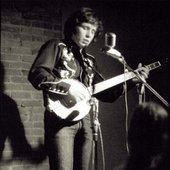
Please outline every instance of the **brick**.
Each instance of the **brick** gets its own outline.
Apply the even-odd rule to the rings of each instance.
[[[30,40],[28,39],[22,39],[20,42],[20,46],[27,47],[31,48],[32,46],[32,36]]]
[[[0,164],[1,170],[12,170],[9,166],[8,168],[9,164],[7,166],[3,165]]]
[[[7,69],[5,73],[6,75],[11,76],[9,75],[14,75],[21,76],[22,75],[20,70],[16,69],[18,70],[14,69]]]
[[[33,107],[38,106],[42,106],[42,101],[38,100],[22,100],[21,102],[21,106],[24,107],[31,107],[29,106]]]
[[[22,76],[13,76],[12,78],[11,76],[11,81],[14,83],[27,83],[27,78]]]
[[[44,111],[40,112],[35,112],[32,116],[32,120],[36,121],[41,120],[43,120],[44,115]],[[40,115],[40,113],[41,113],[41,114]]]
[[[35,134],[31,135],[27,135],[27,139],[30,144],[31,144],[32,148],[37,148],[39,144],[40,139],[42,141],[43,141],[44,137],[44,134],[40,134],[38,138],[38,135],[33,135]],[[43,142],[41,142],[41,143],[42,143]]]
[[[14,26],[1,24],[1,31],[10,32],[14,32],[19,33],[20,32],[20,28],[15,26],[14,28]]]
[[[53,31],[44,31],[44,35],[50,37],[56,37],[57,35],[57,33]]]
[[[30,63],[22,62],[19,63],[14,62],[10,63],[10,66],[9,64],[10,68],[17,68],[15,69],[20,68],[26,70],[28,70],[30,67]]]
[[[27,76],[29,72],[29,70],[23,69],[21,71],[23,76]]]
[[[36,170],[36,166],[35,165],[31,165],[30,163],[30,165],[26,165],[26,163],[21,163],[23,164],[19,163],[21,164],[17,166],[14,166],[12,170]],[[27,162],[27,164],[28,164],[28,163]]]
[[[11,60],[12,61],[6,60],[5,61],[4,59],[3,64],[6,69],[17,69],[22,68],[28,70],[26,69],[30,69],[30,63],[20,62],[13,61]]]
[[[4,47],[9,47],[13,46],[17,47],[21,46],[21,44],[20,40],[17,40],[13,39],[15,40],[9,39],[11,40],[7,39],[2,38],[1,41],[2,42],[4,43],[1,43],[1,48]]]
[[[14,91],[16,92],[11,92],[11,97],[14,98],[20,98],[23,99],[21,98],[26,99],[30,99],[31,98],[31,94],[29,92],[21,91]]]
[[[33,99],[42,99],[43,97],[43,96],[42,92],[38,93],[40,92],[36,93],[32,93],[31,95]]]
[[[42,36],[44,32],[44,29],[43,28],[39,28],[29,27],[21,26],[21,33],[29,34],[36,35],[41,35]]]
[[[21,33],[31,34],[32,32],[32,27],[22,26],[20,26],[20,29]]]
[[[2,32],[1,34],[1,38],[4,39],[6,39],[11,40],[11,39],[16,41],[20,41],[20,34],[8,32]]]
[[[33,133],[35,136],[42,135],[44,134],[44,130],[41,128],[33,128],[32,131],[33,129]]]
[[[38,46],[37,48],[32,49],[32,53],[33,55],[37,55],[39,51],[39,50]]]
[[[10,61],[8,60],[13,61],[21,61],[21,56],[17,55],[7,54],[3,53],[5,54],[1,54],[1,61],[5,60],[6,61]]]
[[[4,81],[5,82],[11,82],[11,78],[6,76],[5,74]]]
[[[20,90],[24,90],[29,92],[30,94],[31,91],[36,90],[31,86],[33,85],[27,84],[18,84],[20,85],[13,83],[9,82],[5,82],[4,84],[6,89],[10,90],[11,91]]]
[[[21,41],[25,40],[28,41],[32,41],[32,35],[30,34],[26,34],[22,33],[21,35],[20,33],[20,39]]]
[[[1,13],[1,24],[10,24],[10,19],[11,21],[10,17],[6,16]]]
[[[20,116],[22,123],[30,121],[29,120],[29,115],[27,114],[20,114]]]
[[[11,53],[12,49],[11,47],[2,47],[1,49],[1,53]]]
[[[11,53],[16,54],[24,54],[31,55],[32,54],[32,50],[28,47],[12,47],[11,49]]]
[[[15,19],[15,18],[11,20],[10,19],[10,23],[14,25],[18,25],[31,26],[31,21],[24,20],[20,19]]]
[[[43,37],[41,36],[34,36],[33,34],[32,38],[32,42],[33,41],[43,42]]]
[[[42,128],[43,130],[44,126],[44,122],[42,121],[36,121],[33,123],[33,127],[36,128]],[[43,120],[43,119],[42,118],[42,120]]]
[[[22,84],[23,89],[29,91],[29,92],[35,90],[35,88],[30,84]]]
[[[24,122],[24,128],[35,127],[33,125],[33,121],[28,121]]]
[[[25,117],[29,117],[28,118],[29,121],[32,114],[32,110],[31,107],[24,107],[18,106],[18,109],[21,117],[22,115],[23,119]],[[27,121],[27,119],[25,119],[23,120]],[[21,99],[21,101],[22,101],[22,100]],[[25,123],[25,122],[24,121],[24,123]]]
[[[26,89],[22,86],[24,85],[19,85],[17,84],[5,82],[4,84],[5,84],[6,89],[11,90],[9,91],[21,90]]]
[[[30,68],[30,63],[24,62],[22,62],[22,67],[20,67],[26,70],[29,70]]]
[[[42,114],[44,111],[44,106],[40,106],[36,107],[33,107],[32,109],[32,113],[34,113],[39,114],[37,113]],[[43,100],[44,99],[40,100],[43,101]]]
[[[48,29],[52,29],[53,25],[52,27],[52,24],[43,22],[33,21],[32,24],[33,27],[44,28]]]
[[[30,11],[25,12],[23,16],[25,19],[34,20],[38,20],[49,21],[50,20],[51,22],[51,17],[47,14],[46,10],[42,10],[44,11],[41,10],[43,9],[39,10],[28,12]]]
[[[21,46],[23,46],[33,48],[40,48],[43,43],[44,42],[40,42],[43,40],[41,38],[41,41],[33,41],[34,37],[33,39],[33,35],[31,38],[31,41],[25,40],[21,40]]]
[[[28,127],[30,128],[25,128],[25,132],[27,135],[28,136],[33,136],[34,132],[35,129],[32,127]]]
[[[17,12],[16,11],[16,10],[9,9],[5,8],[2,7],[1,14],[2,16],[11,17],[9,18],[14,17],[20,18],[21,16],[21,14]],[[11,2],[7,1],[8,2],[7,6],[9,7],[10,6],[8,5],[13,5],[9,3]]]
[[[10,65],[11,61],[10,63],[7,59],[6,61],[3,61],[3,65],[5,69],[5,70],[10,68]]]

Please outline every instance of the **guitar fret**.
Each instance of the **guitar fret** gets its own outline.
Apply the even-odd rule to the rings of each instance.
[[[147,66],[147,67],[149,70],[149,71],[154,69],[162,65],[160,63],[159,61],[154,63],[153,63]]]

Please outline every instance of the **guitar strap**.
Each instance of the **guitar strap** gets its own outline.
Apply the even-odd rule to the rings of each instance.
[[[102,80],[106,80],[105,79],[100,72],[96,70],[96,68],[91,66],[88,62],[85,61],[88,66],[93,70],[93,73],[94,71],[96,75],[97,74]]]
[[[90,70],[86,62],[85,63],[86,57],[85,59],[84,53],[80,52],[80,49],[76,48],[77,47],[72,47],[72,51],[74,56],[76,60],[78,60],[79,63],[81,68],[80,71],[79,75],[79,79],[84,85],[88,87],[90,84],[90,80],[89,76],[90,74]]]

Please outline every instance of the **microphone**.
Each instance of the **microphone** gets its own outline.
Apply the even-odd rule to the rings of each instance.
[[[107,33],[105,33],[105,46],[109,48],[114,48],[116,45],[116,34],[109,32]]]
[[[103,53],[112,57],[115,59],[118,59],[119,61],[121,60],[122,62],[123,57],[120,52],[113,48],[116,46],[116,34],[109,32],[107,33],[105,33],[105,47],[100,50],[103,52]]]

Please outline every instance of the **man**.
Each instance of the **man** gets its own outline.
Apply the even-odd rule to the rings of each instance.
[[[79,119],[79,117],[83,111],[90,107],[93,100],[89,99],[89,93],[81,87],[79,91],[79,83],[84,87],[90,87],[94,84],[103,80],[103,78],[97,70],[95,60],[93,56],[86,53],[85,48],[91,44],[100,35],[103,30],[102,23],[93,10],[89,8],[82,8],[70,16],[66,22],[64,28],[64,39],[60,42],[54,39],[47,42],[41,49],[30,71],[28,79],[36,89],[43,90],[44,96],[44,104],[46,108],[45,115],[45,143],[47,147],[47,151],[49,158],[50,170],[88,170],[90,162],[92,146],[93,136],[91,109],[87,109],[87,113]],[[123,86],[122,85],[111,88],[93,96],[100,100],[108,102],[112,102],[124,93]],[[80,101],[79,107],[80,111],[77,108],[67,115],[63,113],[73,108]],[[144,78],[147,78],[148,73],[145,68],[141,68],[141,73]],[[55,95],[58,96],[59,102],[55,99]],[[58,106],[51,106],[51,103]]]

